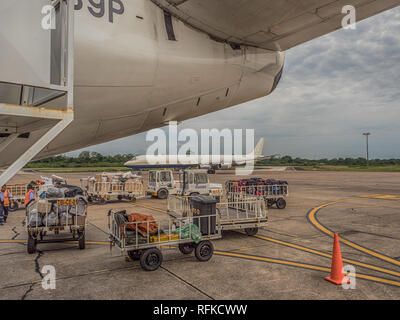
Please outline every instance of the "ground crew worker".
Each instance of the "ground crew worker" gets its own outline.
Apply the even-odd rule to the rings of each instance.
[[[0,193],[0,209],[2,217],[3,223],[6,223],[8,216],[8,211],[12,201],[12,197],[11,193],[7,190],[6,185],[2,186]]]
[[[30,185],[28,185],[27,190],[28,188],[28,192],[25,195],[25,199],[24,204],[26,208],[33,200],[34,202],[35,197],[35,193],[32,186]]]

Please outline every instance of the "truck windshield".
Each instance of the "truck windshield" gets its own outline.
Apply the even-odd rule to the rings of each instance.
[[[208,177],[206,173],[196,173],[194,179],[194,183],[197,184],[203,184],[208,183]]]
[[[157,172],[153,171],[151,173],[150,171],[149,178],[149,182],[156,182],[156,173]]]
[[[160,175],[160,182],[170,182],[171,180],[171,173],[169,172],[161,172]]]

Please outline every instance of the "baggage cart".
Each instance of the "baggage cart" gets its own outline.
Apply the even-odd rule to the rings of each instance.
[[[29,254],[36,253],[37,243],[54,243],[72,241],[78,241],[79,249],[85,249],[85,237],[87,209],[87,201],[81,198],[59,198],[55,199],[38,199],[33,202],[27,207],[25,225],[28,235],[28,243],[27,250]],[[62,231],[67,231],[72,235],[68,237],[58,237]],[[54,233],[55,236],[50,237],[50,233]]]
[[[156,271],[161,265],[163,260],[163,256],[160,248],[174,246],[178,246],[179,250],[185,255],[190,254],[194,251],[197,259],[202,262],[210,260],[214,251],[212,240],[221,238],[221,232],[218,221],[218,215],[213,215],[189,218],[178,218],[167,216],[163,219],[155,219],[144,221],[127,222],[124,218],[126,211],[117,211],[112,210],[108,211],[110,235],[110,242],[111,248],[115,246],[121,250],[121,253],[126,255],[132,260],[140,260],[140,264],[143,269],[147,271]],[[157,230],[152,233],[148,232],[143,233],[143,230],[150,230],[150,224],[157,225]],[[206,234],[203,230],[207,230]]]
[[[88,179],[81,179],[81,188],[85,190],[89,202],[95,202],[99,204],[104,204],[111,200],[116,200],[123,201],[121,200],[135,201],[139,199],[145,198],[146,194],[142,180],[138,179],[133,181],[121,182],[99,182]]]
[[[229,201],[237,195],[246,195],[258,197],[263,198],[270,209],[274,204],[279,209],[285,209],[287,204],[286,199],[289,195],[289,188],[287,184],[276,184],[254,185],[240,185],[240,183],[233,181],[228,181],[225,185],[225,193],[228,200]]]
[[[250,236],[257,234],[259,229],[267,225],[268,219],[267,215],[268,211],[264,200],[258,197],[240,194],[235,194],[228,200],[224,200],[216,204],[216,211],[220,225],[221,231],[234,230],[243,230]],[[168,214],[174,217],[192,217],[194,212],[196,212],[190,197],[178,196],[170,196],[168,199]]]
[[[12,212],[24,207],[25,197],[26,194],[28,190],[27,189],[28,184],[14,184],[12,185],[8,184],[7,186],[7,190],[9,190],[12,196],[12,200],[10,204],[9,211],[11,211]]]

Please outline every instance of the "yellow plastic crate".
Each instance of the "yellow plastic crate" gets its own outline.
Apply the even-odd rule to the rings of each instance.
[[[150,238],[150,242],[164,242],[168,241],[179,240],[179,235],[173,234],[162,234],[164,235],[160,235],[160,240],[159,240],[158,236],[151,236]]]

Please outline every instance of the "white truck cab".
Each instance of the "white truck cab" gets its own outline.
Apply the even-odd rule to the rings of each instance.
[[[191,196],[203,194],[215,196],[217,198],[221,197],[223,193],[222,184],[214,184],[209,182],[209,178],[206,170],[183,170],[179,172],[179,181],[175,181],[172,170],[158,170],[149,172],[149,184],[147,193],[160,199],[166,199],[170,195],[184,195]]]

